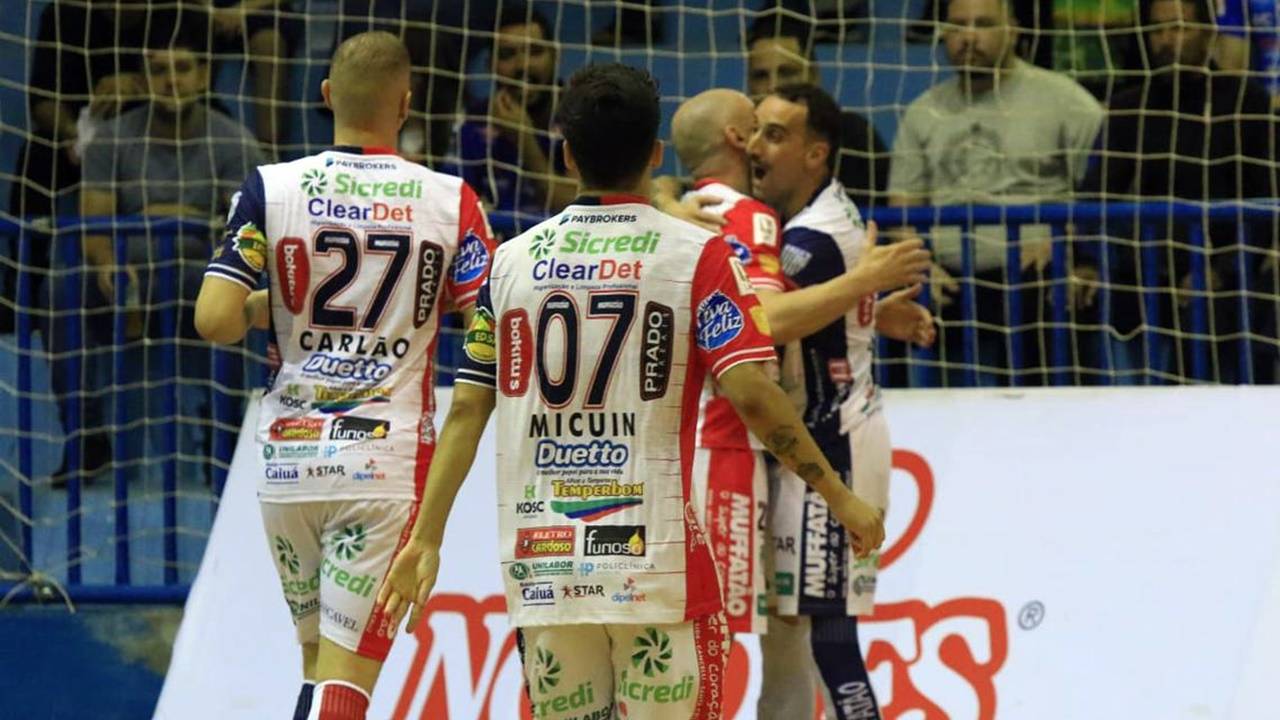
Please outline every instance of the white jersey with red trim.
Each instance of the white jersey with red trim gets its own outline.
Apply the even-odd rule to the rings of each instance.
[[[755,289],[781,292],[787,290],[787,281],[781,269],[780,253],[781,247],[778,216],[769,206],[715,179],[707,178],[697,182],[685,197],[695,194],[720,198],[720,203],[704,207],[707,211],[722,215],[726,221],[721,230],[722,237],[740,262]],[[710,448],[764,449],[762,443],[749,432],[727,399],[717,395],[714,383],[708,380],[702,396],[698,430],[698,447]]]
[[[700,392],[707,374],[718,376],[739,363],[775,359],[761,309],[741,265],[717,236],[661,213],[634,195],[579,200],[556,216],[503,245],[496,254],[491,278],[477,301],[476,317],[467,335],[457,381],[496,388],[500,547],[508,611],[516,626],[591,623],[680,623],[721,610],[722,602],[712,558],[691,504],[691,480]]]
[[[370,498],[410,499],[417,498],[434,442],[434,358],[441,311],[471,306],[486,277],[495,246],[475,193],[458,178],[440,174],[391,154],[358,148],[337,148],[294,161],[257,168],[234,197],[226,234],[206,273],[254,289],[265,272],[271,300],[271,355],[279,364],[262,408],[258,437],[265,463],[258,494],[269,501],[298,501]]]

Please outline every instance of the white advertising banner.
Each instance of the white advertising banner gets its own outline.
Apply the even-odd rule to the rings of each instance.
[[[1158,388],[1144,389],[889,392],[885,403],[895,446],[889,529],[875,615],[859,623],[863,648],[886,719],[941,720],[1132,718],[1252,720],[1277,717],[1274,694],[1280,659],[1280,388]],[[251,442],[242,442],[182,625],[155,717],[170,720],[289,717],[301,678],[300,657],[253,493],[261,461]],[[418,634],[397,639],[374,697],[369,718],[473,720],[527,717],[514,638],[505,618],[496,551],[493,428],[489,429],[446,533],[439,584]],[[752,718],[759,681],[759,653],[750,637],[738,639],[726,686],[728,718]],[[440,389],[440,418],[446,413],[451,393]]]

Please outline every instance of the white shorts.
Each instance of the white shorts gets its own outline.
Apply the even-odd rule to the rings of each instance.
[[[764,528],[768,488],[766,464],[762,453],[756,450],[728,448],[695,448],[692,477],[692,500],[698,521],[707,537],[717,569],[728,627],[731,633],[763,633],[767,626],[767,602]]]
[[[694,720],[720,720],[723,712],[725,676],[729,647],[722,613],[716,613],[686,623],[650,625],[589,624],[519,627],[518,640],[533,718],[540,720],[665,720],[676,718]]]
[[[769,517],[774,544],[775,578],[773,588],[777,598],[777,612],[783,615],[868,615],[873,612],[879,555],[876,551],[863,560],[856,560],[844,529],[830,516],[825,501],[799,478],[781,466],[774,466],[770,479]],[[883,413],[877,410],[840,439],[838,446],[822,448],[827,458],[859,498],[879,509],[887,510],[892,453],[888,429]]]
[[[320,636],[364,657],[383,661],[389,651],[394,628],[388,628],[381,614],[372,613],[377,593],[395,555],[412,525],[416,502],[403,500],[342,500],[287,503],[259,502],[268,540],[300,643],[316,643]]]

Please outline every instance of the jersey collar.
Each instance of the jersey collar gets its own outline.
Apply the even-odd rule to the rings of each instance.
[[[330,151],[350,154],[363,155],[398,155],[395,149],[387,147],[377,146],[336,145],[329,148]]]
[[[613,194],[591,195],[578,196],[570,205],[589,206],[597,206],[627,204],[639,204],[650,205],[649,199],[639,195],[620,193]]]
[[[696,190],[701,189],[712,184],[716,184],[721,182],[718,178],[712,177],[706,177],[694,182],[692,187]]]

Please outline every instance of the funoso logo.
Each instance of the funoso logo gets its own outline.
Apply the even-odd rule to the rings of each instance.
[[[1010,654],[1005,607],[997,600],[970,593],[933,603],[911,598],[879,603],[873,616],[858,623],[884,720],[907,718],[926,720],[995,720],[999,674]],[[533,717],[525,695],[515,636],[507,622],[502,594],[481,599],[441,591],[430,598],[413,640],[401,639],[415,644],[407,675],[383,677],[384,684],[402,683],[392,716],[397,720],[495,720],[516,717],[526,720]],[[934,496],[934,475],[925,460],[914,452],[894,451],[895,483],[908,475],[916,490],[915,508],[894,508],[911,514],[905,529],[887,543],[882,558],[882,571],[892,575],[892,567],[907,554],[928,523]],[[755,700],[750,690],[758,675],[758,654],[748,652],[738,641],[732,649],[722,691],[725,719],[748,717]],[[837,688],[836,703],[857,704],[860,688]]]

